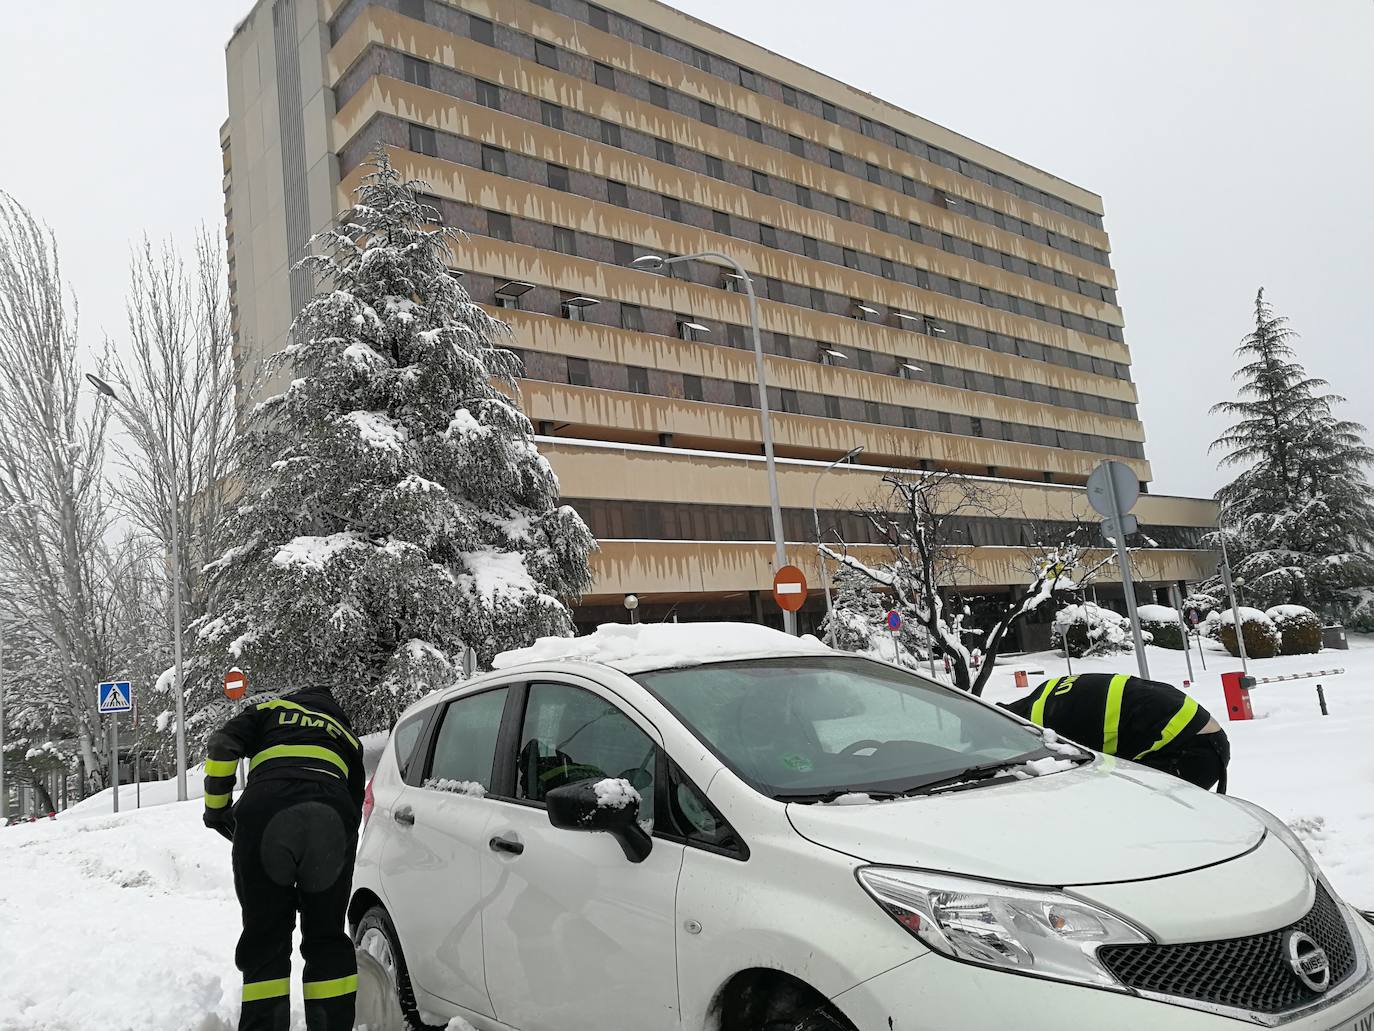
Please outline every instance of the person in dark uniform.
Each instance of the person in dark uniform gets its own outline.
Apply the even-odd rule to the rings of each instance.
[[[1224,794],[1230,755],[1228,737],[1209,712],[1188,695],[1169,684],[1126,675],[1089,673],[1049,680],[1036,688],[1027,697],[1001,705],[1022,717],[1075,742],[1110,755],[1120,755],[1208,789],[1215,785]]]
[[[357,979],[355,950],[345,926],[364,792],[363,750],[328,688],[313,688],[246,708],[209,738],[206,766],[204,823],[233,842],[232,861],[243,926],[235,957],[244,979],[239,1031],[284,1031],[288,1028],[292,937],[297,911],[301,919],[306,1024],[310,1031],[344,1031],[353,1028]],[[248,784],[236,804],[231,804],[238,761],[249,760]]]

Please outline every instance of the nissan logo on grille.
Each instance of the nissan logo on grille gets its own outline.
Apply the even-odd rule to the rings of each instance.
[[[1300,931],[1292,931],[1286,936],[1285,943],[1287,960],[1296,977],[1309,989],[1318,993],[1326,992],[1330,984],[1330,966],[1327,954],[1309,935]]]

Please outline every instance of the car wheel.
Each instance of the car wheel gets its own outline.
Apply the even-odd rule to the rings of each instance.
[[[367,911],[354,927],[354,946],[370,954],[387,972],[396,987],[398,1000],[408,1027],[414,1031],[443,1031],[445,1025],[427,1025],[420,1016],[396,929],[387,911],[378,904]]]

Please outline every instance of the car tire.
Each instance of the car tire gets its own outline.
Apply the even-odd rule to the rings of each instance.
[[[397,991],[398,1000],[408,1028],[412,1031],[444,1031],[445,1025],[430,1025],[422,1020],[414,995],[398,934],[386,909],[379,904],[368,909],[354,927],[354,945],[361,949],[367,949],[393,976]]]

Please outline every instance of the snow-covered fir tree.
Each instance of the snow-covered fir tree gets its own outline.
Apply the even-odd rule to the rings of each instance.
[[[250,693],[290,691],[311,682],[332,684],[342,705],[363,731],[382,728],[421,693],[459,678],[465,647],[484,665],[499,651],[573,630],[567,599],[589,587],[592,535],[571,507],[559,507],[557,478],[532,441],[532,426],[513,399],[518,360],[502,344],[509,330],[476,305],[447,267],[457,231],[438,225],[436,212],[416,199],[425,184],[405,181],[380,151],[359,189],[356,206],[314,242],[319,253],[306,260],[322,290],[294,321],[289,344],[272,362],[289,372],[290,385],[254,410],[248,430],[245,480],[231,538],[239,543],[211,565],[213,606],[198,626],[202,724],[212,724],[224,714],[215,700],[223,670],[236,665],[248,673]]]
[[[1293,349],[1296,334],[1285,319],[1275,313],[1260,290],[1255,301],[1255,326],[1235,352],[1245,362],[1233,377],[1240,384],[1237,399],[1216,404],[1211,410],[1235,420],[1211,446],[1222,454],[1222,465],[1242,468],[1238,475],[1215,495],[1222,506],[1222,531],[1235,574],[1243,579],[1246,601],[1264,608],[1280,604],[1302,604],[1336,617],[1349,612],[1374,579],[1374,499],[1365,473],[1374,453],[1363,441],[1364,426],[1339,418],[1334,410],[1345,399],[1327,391],[1328,382],[1308,376]]]

